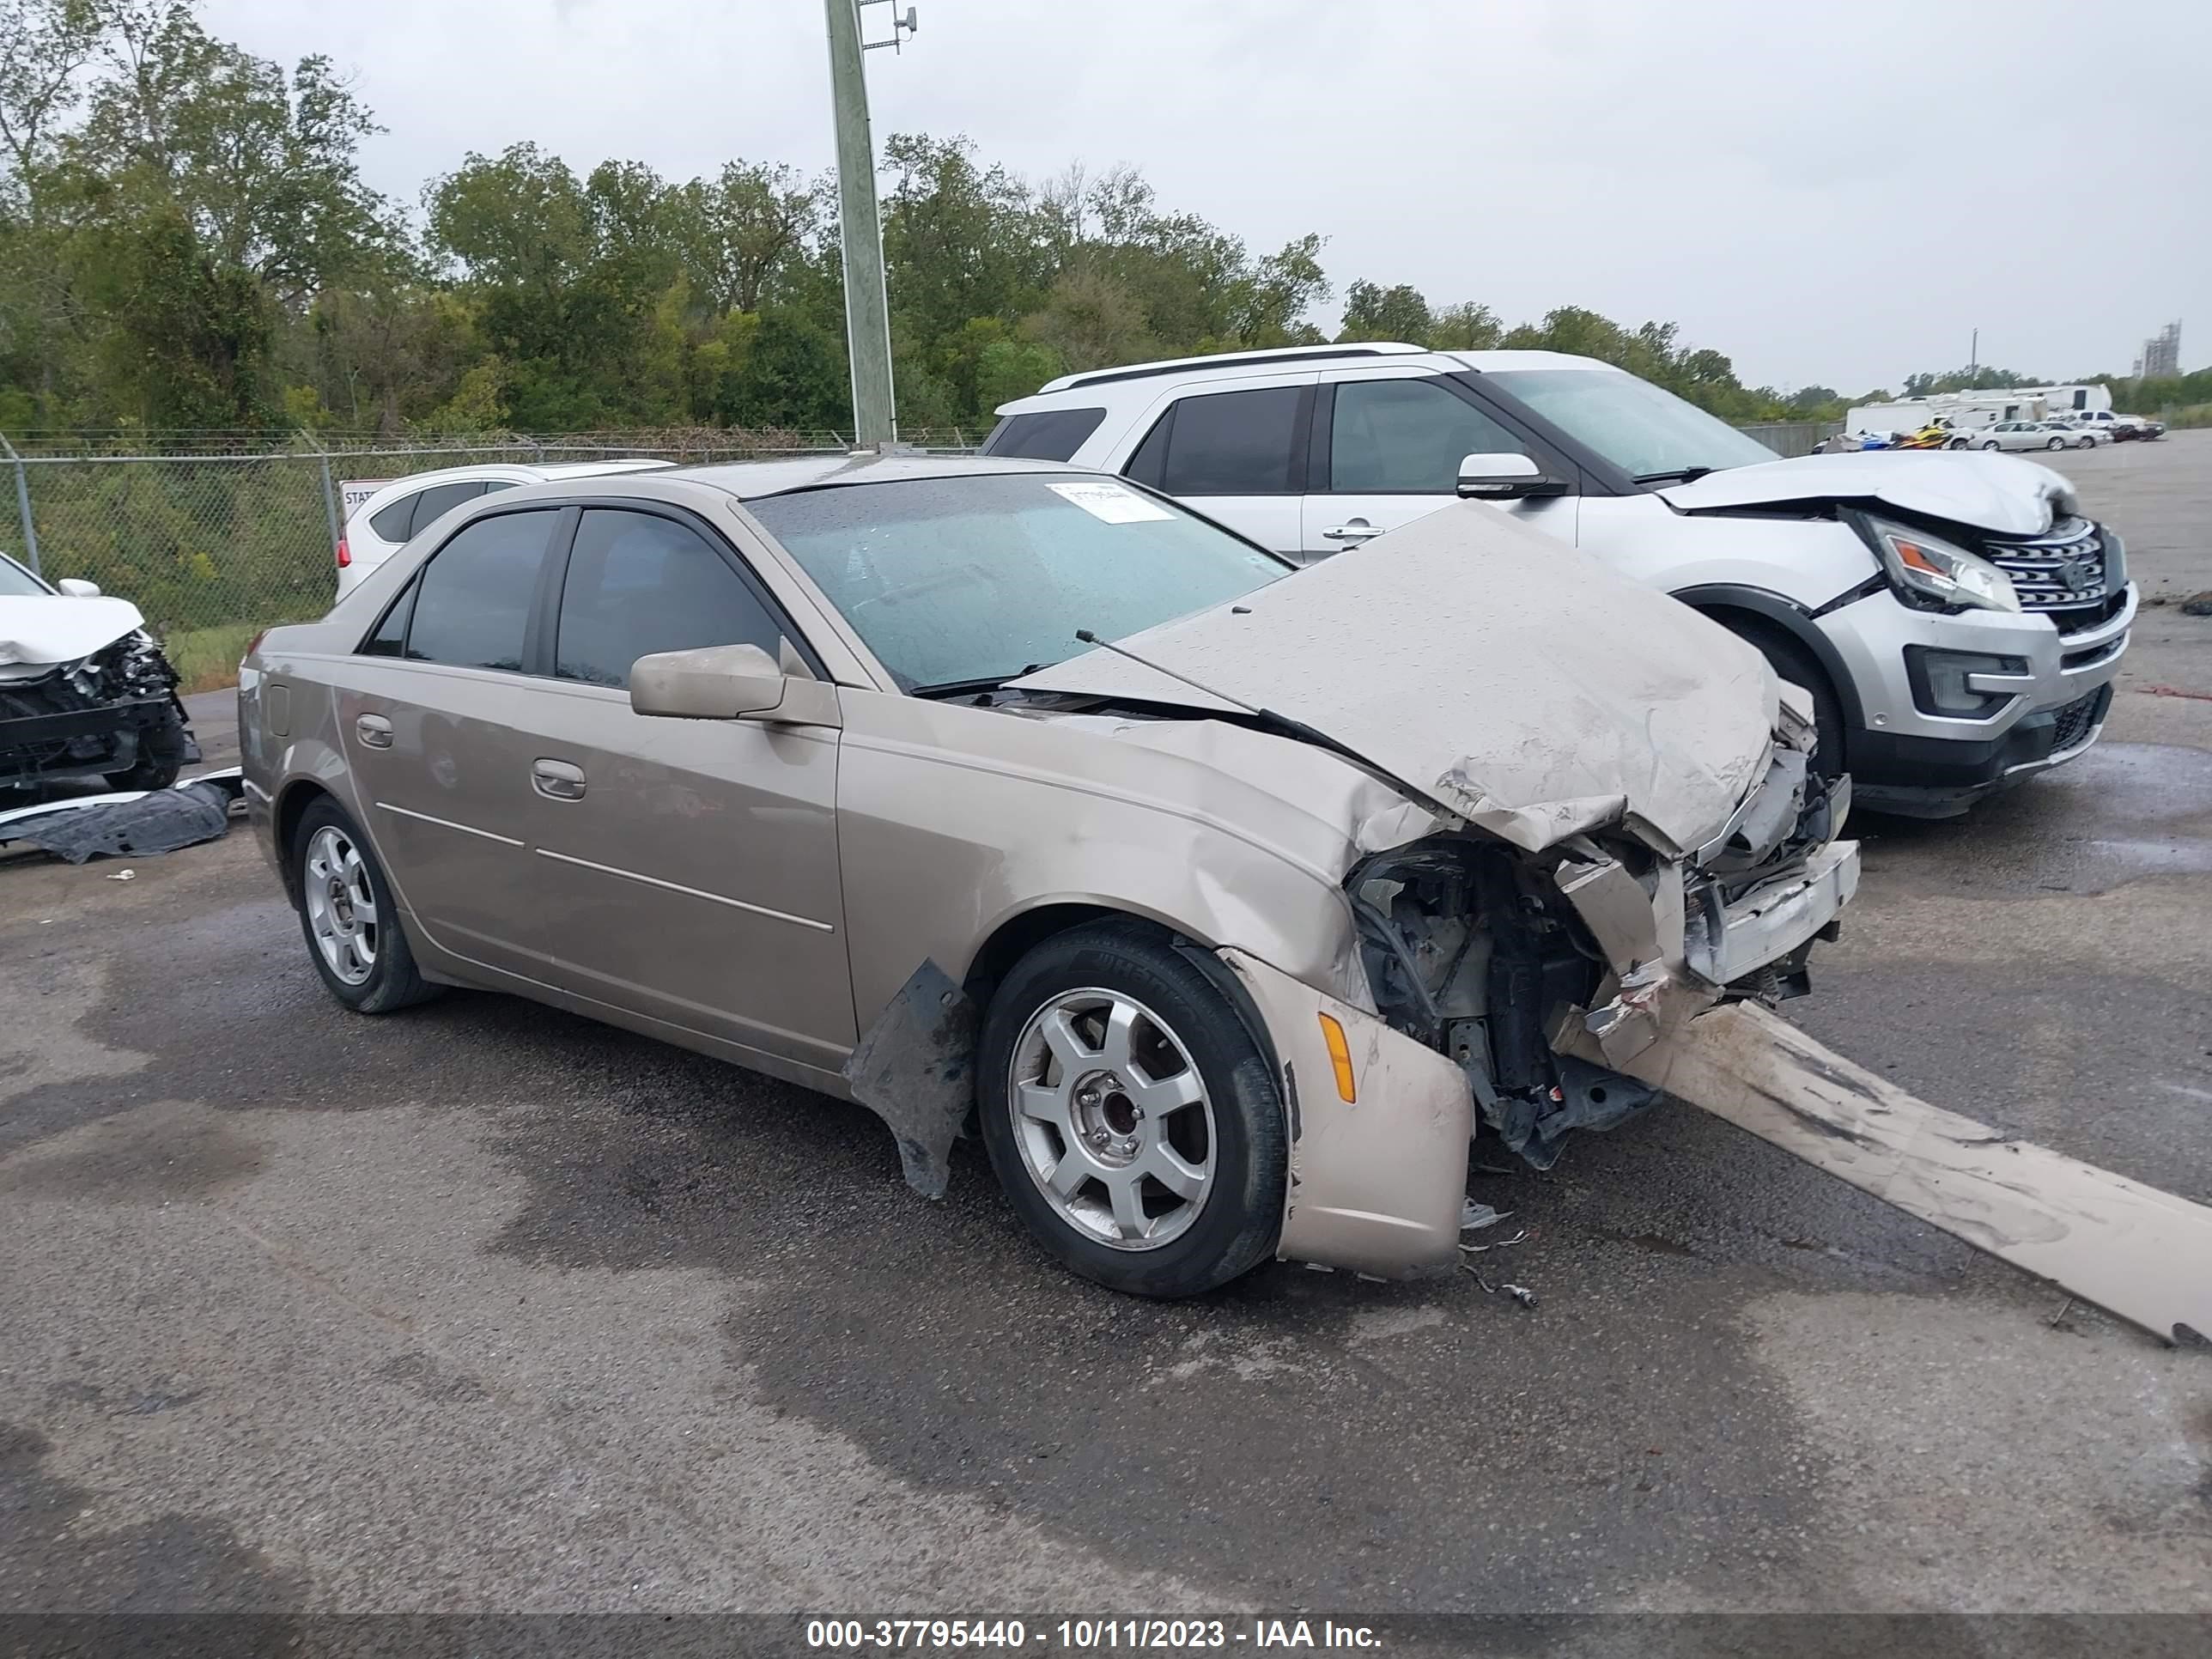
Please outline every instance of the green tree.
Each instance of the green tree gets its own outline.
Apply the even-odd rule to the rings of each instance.
[[[1369,281],[1356,280],[1346,288],[1341,326],[1336,338],[1340,342],[1401,341],[1422,345],[1429,341],[1435,321],[1425,297],[1411,285],[1399,284],[1385,289]]]

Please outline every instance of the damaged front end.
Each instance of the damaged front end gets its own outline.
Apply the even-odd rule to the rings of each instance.
[[[1455,1061],[1466,1076],[1484,1122],[1529,1164],[1549,1169],[1570,1131],[1610,1129],[1657,1101],[1660,1091],[1621,1069],[1711,1006],[1742,998],[1770,1004],[1805,993],[1811,945],[1836,933],[1836,915],[1856,886],[1856,844],[1835,839],[1849,808],[1849,780],[1825,781],[1808,771],[1802,737],[1786,721],[1760,778],[1720,832],[1699,848],[1679,850],[1633,817],[1570,836],[1534,853],[1469,829],[1443,832],[1368,856],[1345,882],[1375,1005],[1389,1024]]]
[[[95,779],[167,783],[149,775],[198,759],[177,693],[178,676],[151,636],[137,629],[76,661],[52,665],[13,665],[0,669],[0,787],[35,788],[56,781]]]

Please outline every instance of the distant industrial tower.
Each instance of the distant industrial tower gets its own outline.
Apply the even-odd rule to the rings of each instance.
[[[2177,319],[2145,342],[2142,356],[2137,368],[2138,378],[2174,378],[2180,374],[2180,322]]]

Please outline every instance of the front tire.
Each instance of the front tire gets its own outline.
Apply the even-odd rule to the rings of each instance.
[[[188,735],[184,717],[173,701],[156,722],[141,729],[135,762],[129,769],[106,775],[106,781],[114,790],[154,791],[170,787],[180,772],[187,752]]]
[[[2053,437],[2045,446],[2047,450],[2055,452],[2062,449],[2065,447],[2063,438]]]
[[[332,997],[356,1012],[382,1015],[422,1001],[438,992],[419,975],[399,917],[396,898],[372,849],[337,803],[325,797],[310,805],[301,815],[292,838],[290,866],[309,957]]]
[[[1013,967],[992,998],[979,1050],[978,1090],[982,1139],[1008,1201],[1043,1248],[1075,1272],[1116,1291],[1161,1298],[1200,1295],[1240,1276],[1271,1255],[1279,1237],[1289,1160],[1285,1113],[1269,1062],[1228,995],[1162,932],[1138,922],[1087,925],[1043,941]]]
[[[1994,440],[1984,442],[1981,447],[1984,452],[1994,452],[1999,450],[2001,445]]]

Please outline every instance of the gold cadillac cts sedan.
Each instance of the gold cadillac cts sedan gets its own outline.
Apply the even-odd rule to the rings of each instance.
[[[1806,702],[1753,650],[1693,612],[1471,500],[1301,570],[1164,498],[1123,480],[1040,462],[836,456],[526,485],[462,505],[417,535],[317,623],[270,629],[242,665],[240,696],[248,811],[301,919],[310,963],[342,1004],[380,1015],[458,984],[520,994],[867,1105],[893,1130],[910,1183],[941,1194],[952,1140],[973,1124],[1010,1200],[1046,1249],[1106,1285],[1163,1297],[1204,1291],[1273,1255],[1391,1276],[1453,1262],[1471,1139],[1484,1126],[1531,1163],[1548,1164],[1572,1129],[1609,1127],[1656,1098],[1635,1079],[1696,1014],[1727,998],[1790,996],[1856,882],[1856,846],[1838,838],[1849,789],[1808,774]]]

